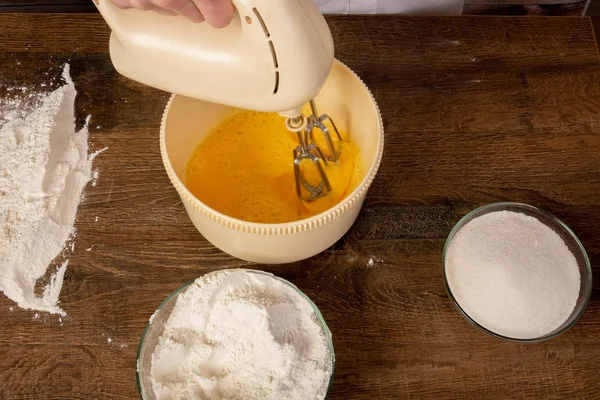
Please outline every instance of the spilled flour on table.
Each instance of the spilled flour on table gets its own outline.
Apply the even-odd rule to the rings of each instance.
[[[33,101],[33,106],[26,110],[16,101],[2,101],[0,111],[0,291],[23,308],[66,316],[65,312],[59,306],[59,297],[68,261],[64,261],[53,273],[50,280],[40,293],[36,294],[36,284],[43,278],[54,259],[69,245],[73,250],[74,223],[79,203],[85,186],[91,178],[92,161],[99,152],[88,156],[88,118],[84,127],[77,132],[75,126],[74,103],[77,92],[70,77],[68,63],[63,70],[65,85],[48,94],[40,94]]]

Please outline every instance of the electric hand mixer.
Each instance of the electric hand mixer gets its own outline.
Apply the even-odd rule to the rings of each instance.
[[[175,17],[134,9],[122,10],[113,5],[111,0],[94,0],[101,14],[111,28],[110,53],[114,67],[122,75],[152,87],[188,97],[261,112],[277,112],[284,117],[287,128],[297,133],[299,144],[293,151],[296,192],[302,200],[311,201],[328,193],[331,187],[322,164],[339,160],[339,150],[335,149],[330,132],[324,122],[329,119],[336,137],[341,140],[338,130],[327,114],[319,115],[314,100],[328,77],[334,58],[333,41],[327,23],[312,0],[232,0],[237,12],[231,24],[224,29],[216,29],[205,23],[194,24],[181,17]],[[306,161],[316,167],[321,180],[314,184],[303,176],[301,165]],[[328,152],[328,156],[315,144],[314,131],[320,131],[324,137]],[[302,108],[308,101],[311,112],[308,117],[302,114]]]

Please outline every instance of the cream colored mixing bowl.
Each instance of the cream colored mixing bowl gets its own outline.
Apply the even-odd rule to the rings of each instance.
[[[180,196],[191,220],[200,233],[216,247],[233,256],[247,261],[266,264],[276,264],[294,262],[311,257],[325,250],[341,238],[348,231],[355,221],[361,208],[368,189],[378,170],[383,153],[384,133],[380,112],[376,102],[369,90],[355,73],[336,59],[330,74],[316,101],[320,111],[329,114],[339,128],[348,133],[359,148],[365,177],[354,191],[338,204],[324,212],[313,217],[288,223],[274,224],[252,223],[233,218],[213,210],[195,197],[184,185],[185,179],[186,163],[201,141],[221,120],[239,111],[234,108],[176,95],[172,96],[166,108],[161,125],[160,141],[162,158],[168,175]]]

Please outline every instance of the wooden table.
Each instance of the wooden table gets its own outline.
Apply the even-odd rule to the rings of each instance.
[[[583,18],[504,18],[464,17],[450,18],[330,18],[338,56],[367,82],[381,106],[387,136],[384,160],[359,220],[344,239],[314,259],[286,266],[257,266],[290,280],[307,293],[320,308],[333,333],[337,360],[331,399],[510,399],[592,399],[600,394],[600,300],[597,281],[589,307],[578,324],[567,333],[547,343],[523,345],[501,342],[474,329],[455,311],[445,291],[441,273],[441,255],[444,241],[455,221],[473,208],[493,201],[519,201],[543,207],[568,223],[582,240],[597,274],[600,261],[600,65],[590,22]],[[60,323],[56,317],[21,310],[5,297],[0,297],[0,399],[128,399],[136,397],[135,366],[137,344],[148,319],[165,296],[185,282],[211,270],[249,265],[220,252],[205,241],[193,227],[165,173],[159,156],[158,125],[168,95],[120,77],[113,69],[107,51],[109,31],[98,15],[1,15],[0,24],[0,97],[6,93],[6,85],[39,85],[49,77],[59,76],[63,63],[68,61],[79,93],[76,104],[79,125],[91,113],[91,150],[110,147],[94,161],[99,171],[98,185],[87,187],[76,225],[78,234],[60,299],[69,316]]]

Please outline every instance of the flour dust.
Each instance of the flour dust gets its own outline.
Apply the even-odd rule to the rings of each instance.
[[[0,103],[0,290],[22,308],[66,316],[65,312],[59,305],[59,298],[68,261],[64,261],[52,274],[49,281],[39,294],[36,290],[36,283],[46,275],[51,262],[68,247],[74,250],[74,224],[77,211],[85,186],[92,178],[92,162],[97,153],[88,155],[88,118],[83,128],[76,131],[74,111],[74,102],[77,94],[66,63],[62,75],[66,84],[48,94],[28,94],[26,88],[18,89],[26,95],[25,101],[3,99]]]

